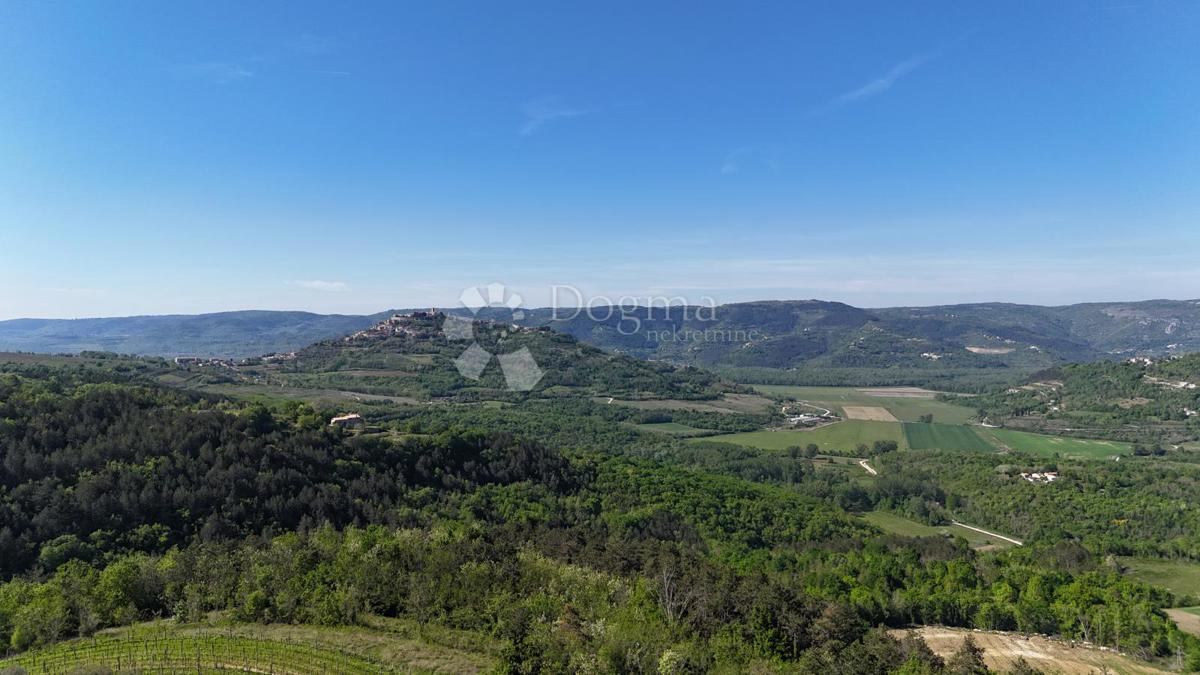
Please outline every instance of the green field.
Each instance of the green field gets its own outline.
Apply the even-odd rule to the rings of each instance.
[[[857,420],[846,420],[814,429],[796,430],[771,430],[719,435],[692,440],[697,441],[716,441],[737,444],[767,450],[783,450],[793,446],[806,446],[811,443],[817,444],[823,453],[855,455],[859,444],[872,445],[875,440],[895,440],[901,448],[906,447],[901,423]]]
[[[980,428],[980,433],[993,439],[1000,445],[1016,451],[1051,457],[1055,455],[1088,459],[1105,459],[1114,455],[1128,455],[1131,451],[1130,445],[1122,442],[1051,436],[1000,428]]]
[[[1000,548],[1011,546],[1010,542],[991,538],[981,533],[955,525],[943,526],[932,526],[917,522],[889,512],[881,511],[874,511],[861,515],[865,520],[882,530],[903,536],[916,537],[924,537],[950,534],[963,538],[974,548],[979,548],[985,546],[993,546]]]
[[[960,425],[913,423],[905,422],[903,426],[906,439],[910,448],[923,450],[928,449],[959,450],[987,452],[992,452],[996,449],[985,440],[979,437],[971,427]]]
[[[1200,599],[1200,563],[1146,558],[1122,557],[1118,561],[1128,569],[1128,575],[1151,584],[1161,586],[1180,596],[1189,596],[1195,599]]]
[[[864,406],[875,406],[887,408],[898,420],[916,422],[923,414],[933,414],[935,422],[950,424],[964,424],[975,415],[974,409],[928,398],[871,395],[855,388],[837,387],[770,385],[753,385],[755,389],[766,395],[789,397],[827,407],[841,414],[843,405]]]

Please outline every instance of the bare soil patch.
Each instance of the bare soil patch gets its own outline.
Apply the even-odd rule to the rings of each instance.
[[[923,637],[933,651],[943,657],[949,657],[960,647],[965,637],[969,634],[984,651],[984,659],[989,667],[999,672],[1008,672],[1019,658],[1023,658],[1035,668],[1048,672],[1076,675],[1106,672],[1137,674],[1156,674],[1169,672],[1131,657],[1096,648],[1078,645],[1040,636],[1023,637],[1019,634],[977,631],[938,627],[922,627],[915,630]],[[905,630],[894,630],[893,634],[901,638]]]
[[[889,411],[886,408],[874,406],[843,406],[843,411],[847,418],[854,419],[889,422],[895,422],[899,420]]]
[[[1200,607],[1194,608],[1183,608],[1169,609],[1165,610],[1169,617],[1174,620],[1179,629],[1194,635],[1200,636]]]
[[[976,354],[991,355],[998,355],[1007,354],[1013,352],[1015,348],[1007,347],[989,347],[967,346],[966,349],[971,352]]]

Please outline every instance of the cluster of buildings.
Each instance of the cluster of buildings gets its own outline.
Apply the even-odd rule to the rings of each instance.
[[[1019,475],[1027,481],[1033,483],[1046,484],[1055,482],[1059,477],[1058,473],[1048,471],[1046,472],[1023,472]]]
[[[439,332],[433,320],[436,316],[436,310],[413,312],[409,314],[398,314],[383,320],[369,328],[352,334],[343,339],[348,342],[358,339],[367,338],[377,338],[395,336],[410,336],[416,338],[435,337]]]
[[[180,356],[174,358],[174,363],[179,366],[186,367],[196,366],[203,367],[233,367],[236,365],[234,361],[229,359],[202,357]]]

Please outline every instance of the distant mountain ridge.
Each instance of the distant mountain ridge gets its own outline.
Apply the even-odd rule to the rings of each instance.
[[[1000,303],[866,309],[828,300],[740,302],[711,308],[682,307],[584,312],[560,311],[558,318],[549,308],[526,310],[519,322],[528,326],[545,326],[603,348],[643,358],[710,367],[790,369],[803,368],[1014,368],[1029,370],[1070,362],[1138,355],[1162,355],[1200,351],[1200,300],[1167,300],[1079,304],[1054,307]],[[310,344],[368,328],[393,311],[367,315],[322,315],[303,312],[246,311],[225,313],[66,320],[20,319],[0,322],[0,350],[46,352],[110,351],[163,356],[210,356],[241,357],[298,350]],[[509,310],[484,309],[478,317],[511,321]],[[463,308],[449,312],[468,315]]]
[[[1087,361],[1131,355],[1162,355],[1200,351],[1200,301],[1157,300],[1125,303],[1092,303],[1053,307],[999,303],[863,309],[836,302],[809,300],[738,303],[709,309],[655,308],[604,316],[604,312],[555,319],[548,310],[528,311],[526,321],[560,330],[592,344],[649,358],[709,366],[787,369],[806,367],[847,368],[1011,367],[1033,369],[1074,361]]]
[[[335,337],[363,329],[391,312],[383,312],[373,315],[325,315],[296,311],[249,310],[193,315],[167,315],[74,319],[19,319],[0,322],[0,350],[48,353],[74,353],[84,351],[101,351],[156,356],[248,357],[275,352],[296,350],[320,340]]]

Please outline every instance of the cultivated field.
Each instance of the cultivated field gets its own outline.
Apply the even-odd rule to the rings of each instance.
[[[749,394],[724,394],[717,400],[682,400],[668,399],[634,400],[612,399],[605,397],[594,397],[594,402],[628,406],[641,409],[662,410],[691,410],[730,413],[764,413],[777,408],[773,401],[765,397]]]
[[[476,673],[488,671],[495,663],[486,652],[494,651],[497,646],[480,642],[473,634],[461,634],[436,628],[417,639],[418,629],[403,622],[380,618],[367,618],[372,627],[329,628],[310,626],[229,624],[218,627],[198,624],[181,626],[163,621],[104,631],[95,637],[67,641],[0,661],[0,670],[16,665],[32,673],[76,673],[88,668],[106,668],[115,672],[225,672],[232,671],[310,675],[341,673],[365,675],[379,673]]]
[[[878,387],[874,388],[857,388],[858,391],[870,396],[910,398],[919,398],[932,399],[936,396],[938,392],[920,387]]]
[[[933,400],[935,392],[911,387],[897,388],[859,389],[847,387],[811,387],[776,385],[754,385],[755,389],[767,395],[793,398],[830,408],[844,415],[846,406],[883,407],[900,421],[918,421],[921,415],[932,414],[935,422],[951,424],[963,424],[972,419],[975,413],[974,408]]]
[[[1128,455],[1131,451],[1130,445],[1122,442],[1051,436],[1000,428],[981,428],[979,432],[995,441],[998,446],[1022,452],[1050,457],[1056,455],[1086,459],[1106,459],[1115,455]]]
[[[1025,637],[1014,633],[999,633],[937,627],[922,627],[915,630],[923,637],[933,651],[943,657],[949,657],[960,647],[965,637],[969,634],[984,651],[984,658],[988,666],[998,672],[1008,672],[1019,658],[1023,658],[1032,666],[1045,672],[1072,675],[1107,673],[1122,675],[1156,674],[1169,672],[1129,657],[1098,649],[1079,646],[1040,636]],[[902,637],[905,630],[894,630],[895,637]]]
[[[900,447],[906,447],[900,423],[859,420],[847,420],[816,428],[801,430],[771,430],[720,435],[692,440],[697,441],[714,441],[737,444],[767,450],[783,450],[793,446],[804,447],[811,443],[817,444],[823,453],[855,455],[859,444],[872,445],[875,440],[895,440]]]
[[[942,526],[932,526],[917,522],[889,512],[881,511],[875,511],[862,514],[863,518],[880,529],[903,536],[920,537],[953,535],[965,539],[972,548],[981,549],[985,547],[991,549],[1006,548],[1012,546],[1011,542],[991,537],[970,529],[956,525]]]
[[[971,427],[959,425],[916,423],[906,423],[903,426],[906,439],[910,448],[923,450],[928,449],[957,450],[988,452],[994,452],[995,448],[983,439],[979,437]]]
[[[1200,563],[1146,558],[1120,557],[1119,562],[1128,569],[1128,575],[1148,583],[1166,588],[1178,596],[1189,596],[1200,602]]]
[[[843,406],[844,415],[849,419],[869,420],[873,421],[894,422],[898,421],[896,417],[885,408],[876,406]]]

